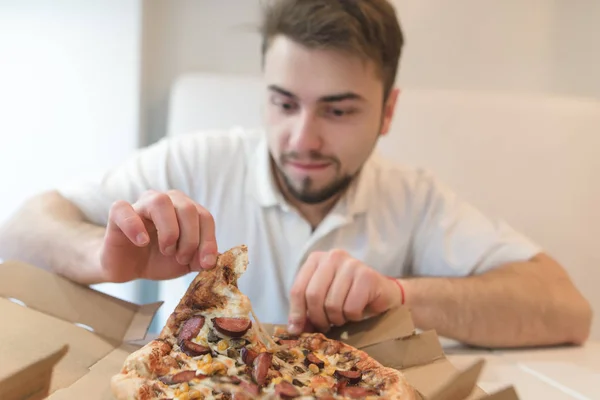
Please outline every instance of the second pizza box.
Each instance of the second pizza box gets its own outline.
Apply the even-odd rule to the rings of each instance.
[[[9,261],[0,265],[0,313],[2,319],[0,330],[0,398],[4,400],[34,400],[48,397],[52,400],[78,399],[101,400],[114,400],[109,387],[110,378],[120,370],[126,357],[150,339],[145,334],[160,304],[135,305],[74,283],[59,276],[24,263]],[[409,311],[405,308],[400,308],[363,322],[345,326],[327,334],[363,350],[385,365],[401,370],[424,400],[463,400],[468,399],[519,400],[512,387],[494,394],[484,393],[476,384],[484,362],[478,362],[460,372],[446,358],[435,331],[416,333]]]

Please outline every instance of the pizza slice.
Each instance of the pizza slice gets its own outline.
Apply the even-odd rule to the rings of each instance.
[[[136,399],[227,398],[226,394],[238,394],[235,398],[243,399],[258,392],[259,385],[264,383],[270,364],[268,346],[277,346],[267,334],[260,329],[261,325],[250,320],[253,313],[249,299],[237,289],[237,280],[245,271],[248,262],[246,246],[239,246],[219,255],[215,269],[199,272],[168,319],[158,338],[128,356],[120,373],[112,378],[111,384],[113,392],[118,399]],[[180,397],[181,392],[188,394]]]
[[[117,399],[154,400],[227,399],[240,400],[256,398],[267,399],[335,399],[378,398],[416,400],[415,392],[399,371],[383,366],[363,352],[339,341],[333,340],[320,333],[305,333],[294,337],[279,329],[272,337],[267,333],[253,311],[250,301],[237,287],[237,279],[245,272],[248,262],[246,246],[238,246],[219,256],[216,267],[198,274],[169,318],[159,337],[128,356],[120,372],[111,379],[111,389]]]

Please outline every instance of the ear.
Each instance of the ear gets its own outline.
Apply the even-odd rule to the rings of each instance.
[[[380,134],[381,136],[386,135],[389,131],[392,121],[396,105],[397,99],[400,93],[400,88],[393,88],[390,92],[386,101],[384,105],[382,119],[381,129]]]

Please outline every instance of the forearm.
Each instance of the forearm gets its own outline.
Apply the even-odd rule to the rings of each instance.
[[[574,287],[562,269],[548,257],[543,256],[531,262],[508,265],[481,275],[463,278],[418,278],[402,280],[406,293],[407,304],[411,310],[416,326],[422,329],[435,329],[441,335],[473,345],[495,347],[513,347],[533,345],[548,345],[566,343],[581,343],[587,339],[591,322],[591,311],[588,304]]]
[[[98,256],[104,233],[104,228],[86,222],[78,208],[55,192],[50,192],[30,199],[19,211],[0,228],[0,257],[6,259],[17,259],[65,276],[70,279],[83,284],[95,283],[101,281],[99,274],[100,269]]]

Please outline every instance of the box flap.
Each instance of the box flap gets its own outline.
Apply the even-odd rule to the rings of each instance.
[[[414,335],[404,338],[394,339],[360,348],[372,357],[376,359],[385,366],[402,370],[412,367],[427,364],[445,357],[444,353],[437,335],[435,331],[428,331],[418,335]]]
[[[467,398],[473,391],[476,385],[484,364],[484,360],[480,360],[464,371],[460,372],[450,379],[450,381],[442,387],[429,398],[432,400],[462,400]]]
[[[0,366],[0,399],[6,400],[37,399],[41,399],[47,396],[49,389],[54,366],[64,357],[68,350],[68,345],[63,345],[55,349],[49,348],[45,355],[38,355],[37,360],[30,364],[26,362],[19,362],[20,368],[13,368],[17,365],[12,364],[13,373],[9,373],[7,368],[9,359],[3,358],[4,367]],[[31,356],[31,353],[26,353],[27,356]]]
[[[406,337],[414,334],[415,328],[409,311],[407,307],[403,306],[388,311],[377,316],[358,322],[349,323],[341,327],[337,327],[328,332],[327,336],[333,339],[341,340],[357,348],[363,348],[374,344],[388,341],[394,339]]]
[[[485,400],[519,400],[519,398],[516,391],[514,387],[508,387],[485,398]]]
[[[93,366],[90,370],[91,371],[69,387],[58,390],[51,395],[47,400],[68,400],[75,399],[98,400],[115,400],[110,389],[110,380],[121,368],[125,359],[128,355],[139,347],[125,344],[120,347],[115,349]]]
[[[88,372],[89,367],[110,352],[118,343],[110,341],[69,322],[61,320],[32,309],[18,305],[4,299],[0,299],[0,314],[2,318],[3,325],[0,331],[0,353],[2,357],[1,367],[4,375],[8,375],[36,362],[44,355],[60,346],[69,345],[69,351],[56,365],[51,388],[66,387]]]
[[[142,339],[152,319],[148,320],[149,314],[156,311],[161,303],[156,303],[142,307],[110,296],[87,287],[80,285],[60,276],[28,264],[16,261],[6,261],[0,265],[0,296],[6,298],[13,299],[24,304],[28,307],[78,325],[87,329],[92,330],[100,336],[120,342],[124,339]],[[132,321],[136,326],[132,328]]]
[[[128,342],[144,339],[155,315],[158,310],[163,303],[162,301],[159,302],[151,303],[138,306],[138,310],[134,315],[132,320],[123,338],[123,341]]]

